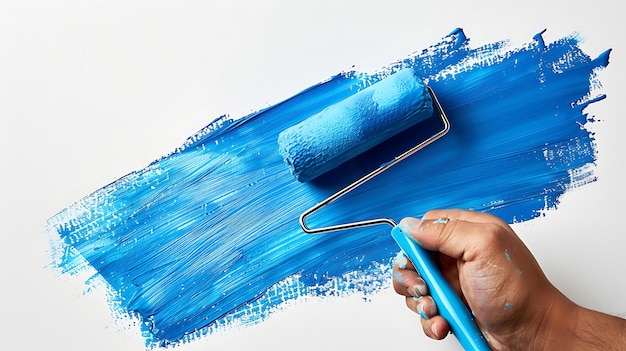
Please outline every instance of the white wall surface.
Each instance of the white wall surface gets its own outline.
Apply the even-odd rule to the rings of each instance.
[[[625,39],[621,5],[614,1],[412,1],[408,0],[362,1],[117,1],[0,1],[0,80],[1,222],[0,269],[2,284],[0,302],[0,350],[142,350],[144,346],[138,330],[114,320],[103,290],[86,291],[83,277],[57,275],[48,267],[50,246],[42,230],[45,220],[80,198],[179,147],[186,138],[223,113],[236,117],[276,103],[330,76],[345,70],[372,71],[435,43],[457,27],[462,27],[474,46],[509,38],[513,45],[529,42],[534,35],[547,27],[546,42],[578,31],[585,40],[583,47],[592,57],[613,47],[609,67],[599,75],[609,98],[587,109],[602,121],[594,124],[598,146],[597,182],[565,194],[558,210],[550,212],[543,218],[514,226],[535,254],[551,280],[577,303],[613,314],[626,314],[625,233],[623,228],[625,123],[623,118],[626,93],[619,81],[625,78],[624,61]],[[210,336],[177,349],[182,350],[332,350],[345,349],[460,350],[454,339],[438,342],[423,337],[417,316],[404,308],[404,300],[388,289],[368,302],[346,299],[298,304],[257,326],[219,336]]]

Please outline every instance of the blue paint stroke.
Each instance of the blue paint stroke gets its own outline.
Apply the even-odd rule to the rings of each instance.
[[[287,302],[308,296],[360,294],[365,298],[391,283],[390,266],[398,250],[385,226],[323,235],[305,235],[296,220],[302,212],[363,174],[415,144],[439,126],[423,122],[308,184],[295,181],[277,151],[277,135],[283,130],[400,69],[412,67],[437,94],[453,126],[448,135],[310,218],[312,226],[384,216],[397,219],[407,216],[419,217],[429,209],[457,207],[492,212],[510,222],[529,220],[558,205],[560,196],[570,189],[595,181],[594,166],[596,155],[594,136],[584,125],[595,121],[584,112],[585,107],[605,97],[593,95],[597,71],[608,65],[610,49],[593,59],[580,49],[577,35],[568,36],[546,45],[540,33],[522,47],[510,49],[504,40],[473,49],[461,28],[456,30],[437,44],[371,74],[352,72],[339,74],[273,106],[236,120],[223,116],[187,140],[181,148],[87,196],[50,219],[49,224],[58,238],[56,264],[71,275],[89,268],[109,286],[115,311],[139,319],[148,346],[166,346],[190,341],[200,336],[260,322]]]

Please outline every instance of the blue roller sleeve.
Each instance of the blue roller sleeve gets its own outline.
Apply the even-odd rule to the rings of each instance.
[[[311,180],[392,137],[423,120],[430,118],[433,114],[432,99],[425,85],[412,69],[403,69],[382,80],[327,108],[280,133],[278,139],[278,150],[291,172],[298,181],[305,182]]]
[[[465,350],[491,350],[464,303],[448,283],[440,272],[429,251],[424,249],[412,239],[408,233],[403,232],[401,228],[397,226],[392,229],[391,235],[397,243],[414,265],[421,276],[425,281],[429,289],[430,294],[436,303],[440,315],[448,321],[451,331]]]

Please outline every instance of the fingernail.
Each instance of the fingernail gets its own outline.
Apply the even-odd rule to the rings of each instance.
[[[404,218],[400,221],[399,226],[408,230],[409,230],[418,226],[422,221],[411,217],[407,217],[405,218]]]
[[[417,227],[420,231],[424,231],[424,227],[422,227],[422,225],[423,221],[411,217],[407,217],[407,218],[402,219],[398,225],[398,226],[403,233],[416,242],[420,245],[422,244],[414,238],[410,233],[410,232],[415,230]]]
[[[417,296],[423,296],[428,294],[428,290],[426,285],[422,285],[419,284],[415,285],[414,284],[413,289],[414,291]]]
[[[406,255],[401,251],[400,250],[394,259],[394,264],[399,265],[397,266],[401,269],[406,269],[406,266],[408,262]]]
[[[439,338],[440,337],[439,334],[437,330],[437,324],[435,323],[433,323],[431,327],[431,330],[435,337]]]

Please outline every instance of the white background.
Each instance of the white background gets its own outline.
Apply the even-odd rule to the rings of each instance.
[[[0,71],[1,229],[0,348],[14,350],[141,350],[145,347],[137,329],[115,321],[103,290],[86,291],[82,277],[60,276],[45,266],[50,262],[48,238],[42,231],[45,220],[82,197],[180,146],[186,138],[220,115],[240,116],[280,101],[339,72],[348,70],[373,71],[437,42],[456,27],[463,27],[473,46],[510,38],[513,45],[525,43],[546,27],[546,42],[578,31],[585,40],[582,47],[593,57],[613,47],[609,66],[600,77],[609,98],[587,109],[602,120],[593,125],[598,141],[597,182],[566,194],[558,211],[549,211],[545,218],[514,226],[535,254],[551,280],[577,303],[613,314],[626,313],[626,279],[623,254],[626,238],[622,225],[624,193],[623,172],[624,130],[623,109],[626,93],[619,81],[624,79],[624,29],[621,7],[617,1],[450,1],[173,1],[1,1],[0,6]],[[219,336],[210,336],[179,348],[183,350],[298,350],[459,349],[454,338],[440,343],[423,337],[417,317],[405,308],[403,299],[386,290],[370,302],[348,299],[298,304],[257,326]]]

